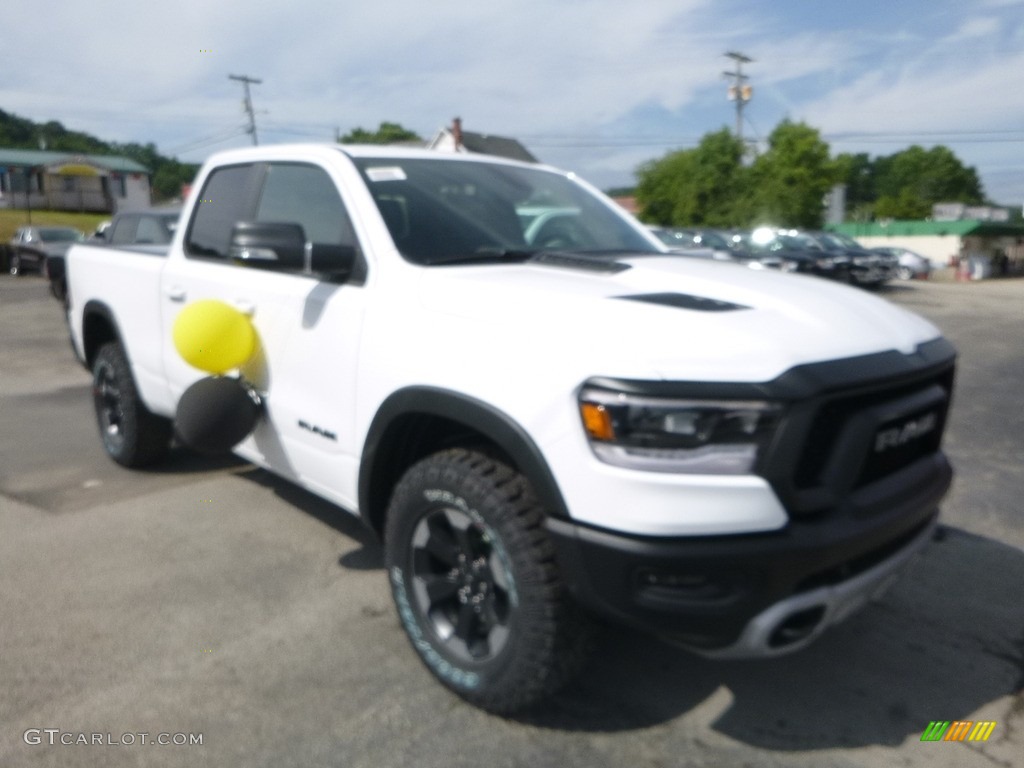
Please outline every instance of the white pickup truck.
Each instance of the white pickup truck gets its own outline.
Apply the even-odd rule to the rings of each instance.
[[[258,419],[229,441],[235,453],[349,510],[380,535],[398,615],[415,651],[438,680],[475,705],[503,714],[535,704],[573,676],[583,660],[588,616],[595,614],[641,627],[712,657],[768,656],[800,648],[876,594],[929,539],[953,472],[939,446],[953,387],[955,351],[931,324],[875,296],[830,282],[672,255],[631,217],[571,173],[494,158],[388,147],[262,146],[217,154],[202,168],[166,256],[79,244],[69,254],[70,323],[76,352],[95,377],[94,398],[103,444],[113,460],[134,467],[160,460],[174,440],[180,400],[206,375],[185,361],[172,339],[180,313],[196,302],[215,300],[241,311],[255,329],[257,352],[221,376],[249,392]]]

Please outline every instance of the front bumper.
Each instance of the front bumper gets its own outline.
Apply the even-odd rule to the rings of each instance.
[[[709,655],[730,656],[770,655],[799,647],[862,604],[924,544],[937,521],[939,503],[952,483],[952,467],[939,447],[953,388],[955,350],[939,337],[906,355],[894,351],[797,367],[773,381],[757,384],[591,380],[587,385],[657,397],[759,399],[788,403],[773,439],[755,468],[756,478],[779,508],[779,524],[771,527],[726,527],[731,486],[734,506],[744,499],[745,476],[720,477],[715,496],[701,495],[682,485],[664,501],[663,518],[686,518],[691,524],[687,533],[658,532],[644,521],[650,495],[590,494],[591,505],[616,514],[588,514],[588,522],[561,518],[548,521],[561,569],[572,595],[593,611],[672,638]],[[698,530],[695,521],[721,525],[717,531]]]
[[[561,570],[573,596],[590,611],[670,638],[708,655],[730,657],[771,655],[802,647],[829,625],[850,614],[880,588],[925,544],[937,521],[939,502],[951,483],[952,469],[942,454],[936,454],[853,494],[839,509],[822,518],[794,519],[781,531],[743,535],[672,538],[635,537],[554,519],[548,521]]]

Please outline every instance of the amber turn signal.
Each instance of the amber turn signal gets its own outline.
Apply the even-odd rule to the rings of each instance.
[[[608,441],[613,440],[615,436],[611,415],[604,405],[587,402],[582,402],[580,406],[583,423],[588,435],[593,439]]]

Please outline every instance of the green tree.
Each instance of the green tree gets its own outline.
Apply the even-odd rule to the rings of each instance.
[[[867,153],[850,154],[842,153],[835,158],[837,182],[845,185],[846,191],[847,218],[859,221],[869,220],[873,217],[876,194],[875,164]]]
[[[925,218],[931,214],[931,206],[914,193],[908,188],[903,188],[895,195],[882,195],[873,206],[875,218],[885,218],[909,220]]]
[[[875,162],[876,191],[878,198],[875,212],[876,216],[889,216],[894,209],[904,213],[918,212],[914,219],[929,215],[933,204],[943,202],[959,202],[967,204],[980,204],[985,201],[982,186],[975,168],[964,166],[949,148],[939,145],[927,150],[915,145],[889,156],[877,158]]]
[[[162,163],[154,174],[152,180],[153,199],[160,201],[180,197],[182,185],[192,183],[198,171],[199,165],[182,163],[176,160],[167,160]]]
[[[339,139],[339,143],[346,144],[389,144],[414,141],[422,141],[421,137],[397,123],[382,122],[376,131],[370,131],[360,127],[355,128]]]
[[[192,164],[182,163],[175,159],[161,155],[154,143],[141,144],[133,142],[124,144],[114,144],[110,146],[109,151],[129,158],[146,167],[151,172],[151,186],[154,200],[166,200],[178,197],[181,193],[181,185],[190,183],[194,178],[199,166]]]
[[[830,155],[830,149],[817,130],[801,122],[797,124],[786,119],[774,129],[768,140],[768,151],[756,158],[751,168],[751,183],[748,194],[738,204],[746,224],[764,223],[782,226],[813,229],[822,227],[824,212],[823,199],[837,180],[838,170]]]
[[[706,134],[696,148],[669,153],[661,159],[649,162],[639,168],[636,195],[646,221],[663,225],[687,225],[730,226],[735,223],[735,206],[746,172],[742,162],[743,144],[725,128],[716,132]]]

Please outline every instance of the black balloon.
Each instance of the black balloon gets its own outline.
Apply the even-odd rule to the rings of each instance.
[[[175,430],[178,437],[185,445],[199,452],[210,454],[226,453],[252,432],[260,415],[260,405],[258,400],[245,385],[235,378],[218,376],[200,379],[185,390],[178,403],[175,422]]]

